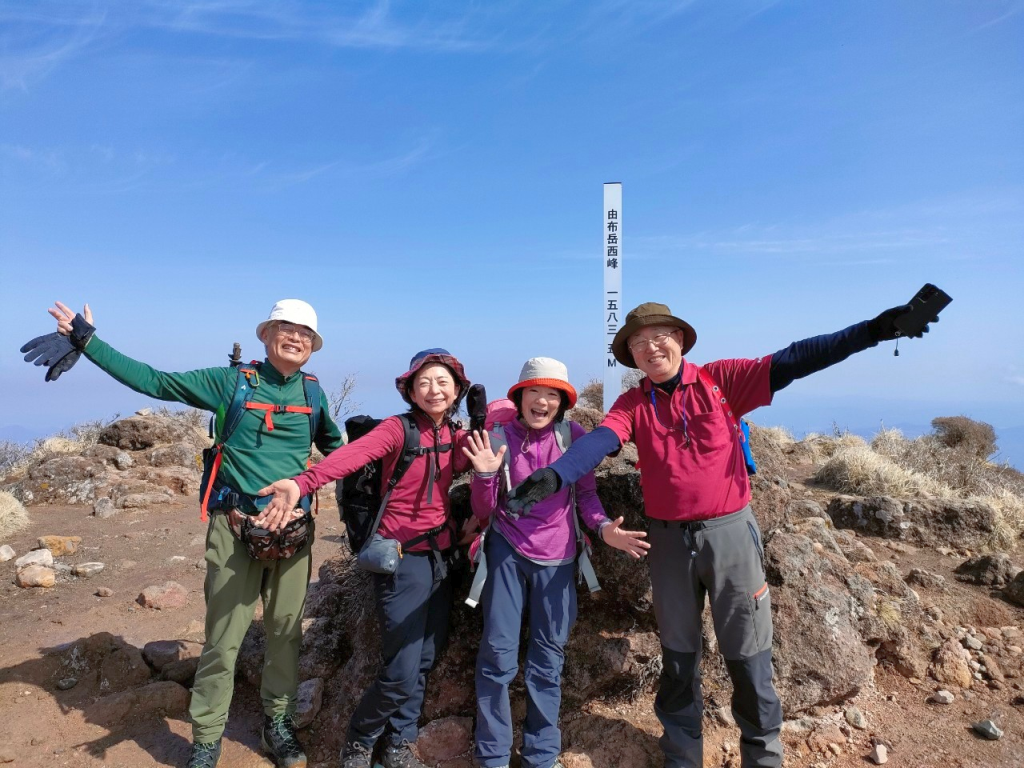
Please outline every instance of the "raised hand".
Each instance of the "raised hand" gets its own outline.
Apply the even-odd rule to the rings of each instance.
[[[58,321],[58,333],[68,337],[75,348],[80,351],[84,350],[89,340],[95,332],[95,328],[93,324],[93,316],[89,305],[85,304],[82,314],[76,314],[68,307],[57,300],[54,308],[48,309],[48,313]]]
[[[888,341],[893,340],[903,335],[901,331],[896,327],[895,322],[898,318],[912,311],[913,307],[909,305],[900,305],[884,311],[869,322],[870,332],[875,341]],[[929,325],[925,324],[921,332],[911,335],[912,338],[921,338],[923,334],[929,332]],[[937,315],[929,323],[935,323],[940,320]]]
[[[496,455],[493,451],[489,439],[489,434],[485,431],[475,431],[470,433],[462,449],[464,453],[469,459],[476,473],[490,473],[495,472],[501,467],[502,461],[507,449],[503,444]]]
[[[628,553],[633,558],[638,559],[647,555],[651,545],[644,540],[648,534],[643,531],[629,531],[621,528],[625,518],[620,517],[615,520],[602,526],[599,533],[604,542],[610,546]]]
[[[297,482],[291,479],[283,479],[261,489],[257,492],[257,496],[267,496],[273,494],[273,498],[261,514],[253,519],[254,524],[273,532],[282,528],[297,516],[296,512],[301,496],[301,492]]]
[[[535,471],[524,481],[511,490],[506,501],[506,511],[511,515],[515,516],[527,514],[534,505],[556,492],[560,488],[561,481],[557,473],[552,468],[548,467]]]

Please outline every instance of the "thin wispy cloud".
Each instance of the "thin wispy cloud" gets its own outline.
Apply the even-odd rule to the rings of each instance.
[[[0,66],[0,91],[15,89],[25,91],[31,86],[86,50],[100,36],[107,16],[104,12],[91,12],[69,20],[58,19],[55,23],[25,15],[10,15],[0,9]]]

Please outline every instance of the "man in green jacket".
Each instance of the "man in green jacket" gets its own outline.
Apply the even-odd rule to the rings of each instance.
[[[327,400],[320,390],[318,424],[317,435],[311,435],[312,415],[305,406],[307,379],[300,369],[322,345],[313,308],[303,300],[285,299],[274,305],[268,320],[257,325],[257,336],[266,347],[266,357],[246,383],[253,389],[250,403],[226,442],[209,508],[211,512],[206,545],[206,640],[193,684],[190,712],[194,741],[187,768],[213,768],[217,763],[234,683],[234,672],[238,650],[252,619],[257,599],[262,598],[267,641],[262,677],[261,695],[266,716],[262,736],[262,745],[279,768],[300,768],[308,763],[295,737],[292,719],[296,701],[302,616],[311,567],[312,522],[308,527],[308,538],[294,554],[283,559],[255,559],[233,532],[228,520],[239,521],[238,511],[255,513],[255,492],[281,477],[295,476],[306,469],[312,441],[326,455],[342,444],[342,434],[330,416]],[[145,395],[218,413],[221,422],[241,379],[236,367],[216,367],[177,373],[162,372],[122,354],[96,336],[89,307],[79,316],[58,301],[50,313],[58,322],[58,332],[68,338],[72,346],[121,383]],[[297,507],[292,519],[302,520],[307,514]]]

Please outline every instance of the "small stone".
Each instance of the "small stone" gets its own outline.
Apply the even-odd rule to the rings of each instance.
[[[93,515],[101,519],[106,519],[114,515],[117,511],[111,499],[107,497],[101,497],[94,502],[93,507]]]
[[[864,730],[867,726],[864,716],[860,710],[856,707],[851,707],[846,710],[845,715],[846,720],[851,726],[860,730]]]
[[[938,704],[948,705],[953,703],[955,697],[950,691],[942,689],[936,692],[931,696],[929,700]]]
[[[295,727],[299,729],[304,728],[311,724],[321,709],[324,689],[324,682],[322,678],[313,678],[300,684],[298,688],[296,710],[294,716]]]
[[[945,547],[937,547],[936,550],[941,555],[949,557],[955,554],[953,550],[949,548]]]
[[[56,687],[60,690],[64,691],[69,690],[77,685],[78,679],[72,677],[62,679],[57,682]]]
[[[31,551],[22,556],[15,561],[15,567],[19,570],[30,566],[37,565],[52,569],[53,563],[53,555],[49,550],[44,548]]]
[[[723,706],[715,708],[714,713],[715,716],[721,724],[730,727],[735,727],[736,723],[731,711],[732,710],[728,707]]]
[[[0,748],[0,764],[4,764],[13,763],[15,759],[14,753],[4,748]]]
[[[110,597],[114,595],[114,591],[107,587],[99,587],[94,594],[99,597]]]
[[[0,562],[6,562],[12,559],[16,556],[15,550],[8,545],[4,545],[0,546]]]
[[[136,411],[134,415],[141,416],[147,416],[152,414],[153,412],[151,408],[145,407]]]
[[[990,740],[998,740],[1003,736],[1003,732],[991,719],[987,719],[972,724],[972,728],[981,735]]]
[[[838,744],[834,743],[830,743],[827,748],[831,751],[833,755],[838,756],[842,753],[842,747]]]
[[[134,461],[128,453],[121,451],[114,457],[113,462],[117,469],[123,471],[129,469],[134,465]]]
[[[1008,645],[1006,648],[1007,652],[1013,655],[1021,655],[1024,651],[1020,646],[1012,645]]]
[[[55,572],[52,568],[48,568],[40,565],[31,565],[18,571],[16,578],[16,582],[18,586],[23,588],[38,587],[53,587],[56,581]]]
[[[879,743],[874,746],[869,754],[869,759],[877,765],[881,765],[887,763],[888,759],[888,751],[885,745]]]
[[[187,603],[188,590],[177,582],[169,581],[162,585],[154,585],[146,588],[137,598],[137,602],[144,607],[161,610],[184,607]]]
[[[975,637],[969,635],[964,638],[963,642],[964,646],[970,649],[975,650],[981,650],[983,646],[982,642]]]
[[[98,574],[104,570],[105,564],[101,562],[87,562],[74,565],[71,572],[74,576],[85,578],[89,578]]]
[[[65,536],[47,535],[38,538],[37,543],[38,548],[44,548],[49,550],[54,557],[59,557],[76,553],[82,537],[74,536]]]
[[[186,557],[179,555],[175,555],[168,558],[168,562],[172,564],[178,564],[186,562]]]

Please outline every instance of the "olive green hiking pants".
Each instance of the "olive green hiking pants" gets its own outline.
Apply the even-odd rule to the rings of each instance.
[[[204,588],[207,607],[205,621],[206,638],[194,682],[189,714],[195,742],[209,743],[220,738],[225,726],[234,686],[235,663],[241,643],[252,621],[258,598],[263,600],[266,649],[262,674],[261,695],[265,713],[273,716],[294,711],[298,680],[298,662],[302,636],[301,624],[312,562],[310,552],[313,535],[301,551],[289,559],[276,561],[258,561],[250,558],[243,545],[234,538],[224,514],[212,514],[208,530],[206,546],[207,575]]]

